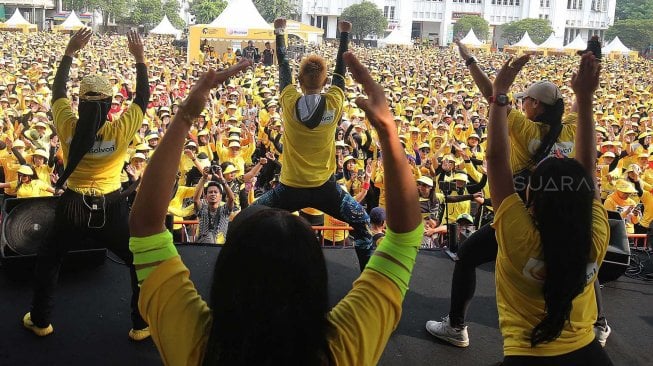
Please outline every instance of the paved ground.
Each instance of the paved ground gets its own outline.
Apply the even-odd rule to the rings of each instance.
[[[40,340],[21,328],[20,319],[27,310],[31,295],[29,282],[10,280],[0,272],[0,365],[135,365],[144,366],[161,364],[157,351],[150,340],[137,344],[128,340],[127,333],[130,327],[128,277],[126,269],[120,265],[107,260],[101,267],[62,274],[53,322],[55,334]],[[494,294],[494,274],[492,265],[482,266],[477,272],[477,295],[470,308],[468,321],[471,343],[468,349],[459,349],[433,339],[423,328],[428,319],[438,319],[447,312],[453,263],[441,252],[420,252],[410,289],[405,301],[402,321],[391,339],[379,365],[493,365],[501,360],[502,351]],[[616,365],[653,365],[651,336],[653,332],[653,283],[622,278],[606,285],[604,290],[605,308],[613,331],[606,349]],[[329,270],[331,295],[333,303],[345,295],[358,273],[355,255],[351,249],[325,249]],[[192,277],[203,294],[208,293],[208,282],[217,249],[206,247],[184,247],[179,250],[190,268]]]

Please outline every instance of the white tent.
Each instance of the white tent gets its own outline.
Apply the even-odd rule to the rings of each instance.
[[[603,48],[602,49],[602,53],[604,54],[615,53],[628,54],[632,51],[626,47],[621,41],[618,36],[617,36]]]
[[[80,20],[76,14],[74,10],[73,10],[65,20],[58,26],[62,29],[70,30],[74,29],[78,29],[83,27],[85,26]]]
[[[525,32],[522,38],[516,43],[511,45],[511,47],[520,48],[533,49],[537,49],[538,47],[531,39],[528,33],[529,32]]]
[[[466,36],[462,39],[460,41],[462,44],[470,46],[480,46],[484,43],[480,41],[475,34],[473,30],[474,29],[470,29]]]
[[[564,49],[573,50],[585,50],[587,47],[587,41],[583,40],[580,34],[578,34],[574,40],[570,43],[565,46]]]
[[[167,35],[173,35],[177,38],[179,38],[181,34],[181,31],[176,29],[171,23],[165,14],[164,17],[161,21],[156,27],[148,32],[152,34]]]
[[[401,32],[399,28],[397,27],[386,37],[378,41],[379,47],[384,47],[388,45],[393,45],[412,46],[413,44],[412,40]]]
[[[541,49],[552,49],[559,50],[563,49],[563,43],[562,39],[555,37],[554,33],[551,33],[551,34],[543,43],[538,46]]]
[[[209,24],[213,27],[218,27],[236,30],[246,30],[251,29],[264,30],[273,30],[273,27],[265,21],[256,8],[251,0],[232,0],[218,17]]]
[[[12,16],[5,22],[5,26],[31,25],[29,24],[32,24],[25,20],[25,19],[21,14],[18,8],[17,8]]]

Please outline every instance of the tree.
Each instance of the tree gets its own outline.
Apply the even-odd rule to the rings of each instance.
[[[521,39],[525,32],[528,32],[532,40],[537,44],[544,42],[549,37],[553,30],[548,20],[544,19],[527,18],[520,20],[514,21],[506,24],[503,29],[502,37],[506,39],[511,44],[516,42]]]
[[[359,4],[354,4],[344,9],[341,15],[341,19],[349,21],[352,23],[352,32],[359,44],[366,36],[375,35],[378,37],[382,37],[388,25],[387,20],[383,15],[382,11],[373,3],[368,1],[364,1]]]
[[[615,18],[618,20],[639,19],[653,19],[653,0],[620,0],[616,2]]]
[[[276,18],[281,17],[292,18],[299,14],[296,6],[288,0],[253,0],[254,4],[261,15],[267,22],[272,23]]]
[[[631,19],[629,20],[620,20],[618,21],[606,31],[606,39],[614,39],[617,35],[623,43],[628,47],[635,50],[644,50],[653,44],[653,20],[649,19]]]
[[[486,40],[489,32],[489,23],[483,18],[479,16],[475,15],[464,15],[459,19],[455,22],[453,29],[453,34],[457,37],[463,38],[472,28],[476,36],[481,40]]]
[[[133,5],[133,7],[129,21],[134,24],[143,25],[147,29],[153,28],[160,20],[163,16],[163,12],[161,0],[136,0]]]
[[[186,26],[185,21],[184,21],[179,14],[180,8],[180,3],[176,0],[164,0],[162,4],[162,16],[166,15],[175,28],[182,29]]]
[[[131,0],[63,0],[63,5],[66,10],[75,10],[76,12],[91,11],[95,10],[99,11],[102,15],[103,24],[105,28],[107,27],[110,19],[119,22],[128,16],[129,12],[128,12]]]
[[[227,6],[228,5],[227,1],[223,0],[194,0],[190,7],[190,13],[195,16],[197,24],[206,24],[211,22],[218,17]]]

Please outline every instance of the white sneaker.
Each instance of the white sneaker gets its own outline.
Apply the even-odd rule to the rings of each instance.
[[[450,324],[448,315],[440,322],[436,321],[427,321],[426,326],[426,330],[432,335],[438,338],[458,347],[469,347],[469,339],[466,325],[459,329],[452,327]]]
[[[609,325],[606,324],[605,327],[601,326],[594,326],[594,332],[598,341],[602,347],[606,347],[605,346],[607,339],[611,333],[611,329]]]

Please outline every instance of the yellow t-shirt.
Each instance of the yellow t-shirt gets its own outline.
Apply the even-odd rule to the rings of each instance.
[[[157,346],[164,365],[200,365],[204,354],[212,321],[212,312],[198,293],[189,277],[189,271],[179,256],[175,255],[155,267],[142,284],[139,300],[139,310],[149,325],[153,340]],[[382,274],[368,267],[354,283],[352,289],[326,316],[333,330],[327,334],[327,341],[334,365],[374,365],[378,363],[390,336],[395,329],[401,317],[403,296],[397,284]],[[138,247],[161,248],[171,244],[171,235],[167,232],[143,238],[130,238],[130,248],[138,242]],[[419,226],[411,235],[421,234],[423,227]],[[137,253],[137,264],[140,259]]]
[[[282,137],[284,162],[281,169],[280,182],[287,186],[299,188],[318,187],[325,183],[336,170],[335,151],[335,131],[342,114],[342,106],[345,99],[343,91],[338,87],[332,87],[321,97],[326,98],[326,104],[322,119],[317,127],[310,129],[297,119],[295,112],[295,104],[302,95],[297,90],[291,83],[282,92],[280,99],[283,113],[284,133]]]
[[[54,195],[46,190],[51,187],[46,183],[38,179],[32,179],[28,184],[22,184],[18,188],[18,181],[14,181],[10,182],[11,188],[16,190],[16,197],[21,198],[44,197],[50,196]]]
[[[96,140],[90,151],[86,153],[66,182],[69,188],[77,192],[86,194],[94,190],[99,193],[106,194],[121,189],[120,174],[124,164],[124,157],[130,142],[143,121],[143,113],[141,109],[136,103],[132,103],[128,109],[115,121],[106,123],[101,127],[96,136]],[[52,106],[54,122],[61,144],[65,166],[67,163],[70,145],[78,120],[70,105],[70,101],[66,98],[59,98]]]
[[[530,335],[533,328],[544,318],[545,306],[542,289],[545,272],[545,264],[542,259],[542,251],[539,233],[531,216],[520,197],[515,193],[504,200],[496,211],[493,226],[496,230],[498,249],[496,264],[496,293],[500,327],[504,340],[504,355],[554,356],[568,353],[581,348],[593,341],[595,337],[593,326],[597,316],[597,309],[593,284],[607,249],[610,230],[606,211],[598,200],[594,201],[592,207],[592,244],[587,267],[587,281],[583,292],[573,300],[570,321],[566,322],[560,336],[552,342],[540,344],[532,348],[530,342]]]
[[[516,109],[512,109],[508,116],[509,135],[511,142],[511,166],[514,173],[526,168],[532,156],[541,144],[541,139],[548,132],[549,126],[543,123],[530,121],[524,114]],[[575,156],[575,142],[576,122],[577,116],[574,112],[563,118],[563,126],[559,136],[556,142],[551,149],[549,155],[558,154],[572,158]]]
[[[640,197],[640,201],[644,206],[644,211],[640,220],[639,224],[644,227],[648,228],[653,220],[653,194],[649,191],[644,191],[642,196]]]

